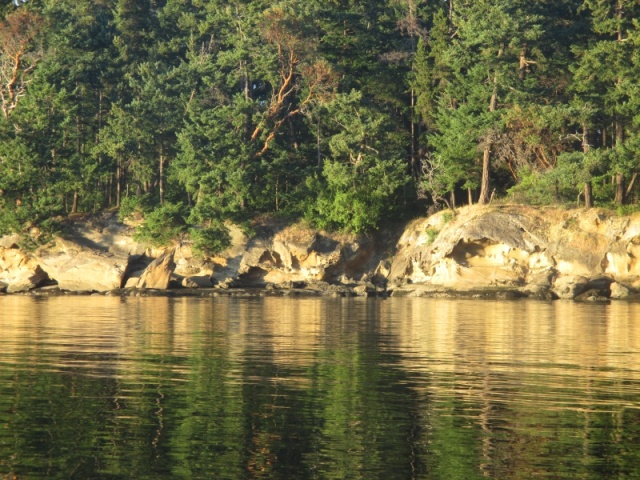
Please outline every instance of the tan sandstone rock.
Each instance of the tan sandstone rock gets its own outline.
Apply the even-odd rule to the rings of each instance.
[[[150,263],[148,267],[144,271],[140,277],[136,285],[137,288],[164,289],[168,289],[172,274],[175,268],[174,255],[175,257],[175,249],[171,249]]]
[[[6,292],[13,293],[27,291],[37,287],[48,281],[47,273],[42,269],[37,261],[33,257],[17,249],[0,247],[0,282],[6,285]]]
[[[613,282],[610,286],[611,293],[609,298],[616,299],[623,299],[627,298],[632,295],[632,290],[628,287],[624,285],[617,282]]]
[[[517,205],[463,207],[454,215],[450,212],[442,212],[431,217],[417,220],[408,225],[397,244],[388,278],[390,285],[399,286],[423,285],[440,286],[456,290],[519,286],[522,293],[543,294],[552,288],[555,295],[565,298],[574,298],[585,290],[584,279],[624,280],[631,285],[640,274],[640,216],[624,217],[596,209],[585,210],[579,209],[537,208]]]
[[[50,277],[57,281],[59,289],[71,291],[107,291],[121,287],[128,262],[128,257],[97,253],[90,251],[83,251],[73,252],[67,252],[40,256],[39,261]]]
[[[78,236],[66,238],[57,237],[53,246],[40,247],[36,252],[37,261],[50,278],[58,283],[58,287],[63,290],[74,291],[107,291],[121,287],[129,261],[128,255],[120,253],[113,253],[107,248],[99,248]]]

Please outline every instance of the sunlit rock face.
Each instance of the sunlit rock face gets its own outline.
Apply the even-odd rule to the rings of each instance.
[[[49,252],[41,251],[38,260],[42,269],[53,279],[57,282],[59,289],[73,291],[107,291],[121,287],[128,263],[128,256],[105,255],[91,251],[82,250],[80,251],[68,250],[63,252]]]
[[[0,282],[5,285],[7,293],[15,293],[30,290],[39,286],[48,281],[48,275],[41,267],[36,259],[32,256],[23,252],[16,248],[8,248],[0,247]]]
[[[261,227],[252,238],[238,238],[242,245],[234,244],[229,250],[216,258],[213,276],[218,283],[232,280],[238,286],[262,286],[272,284],[284,284],[294,282],[317,282],[340,283],[361,281],[363,276],[376,267],[375,260],[377,253],[372,239],[362,236],[322,232],[298,225],[278,227]]]
[[[165,290],[169,288],[172,276],[176,266],[174,261],[175,253],[175,249],[171,249],[166,252],[150,263],[140,276],[136,284],[136,288],[158,289]]]
[[[391,267],[391,281],[397,283],[405,281],[468,289],[491,286],[517,286],[526,284],[528,275],[540,274],[553,266],[554,262],[546,252],[548,243],[542,234],[543,225],[538,219],[517,213],[512,214],[493,210],[472,209],[467,211],[461,211],[455,216],[443,222],[444,213],[414,222],[405,232],[398,243],[398,250]]]
[[[355,293],[428,294],[446,291],[466,292],[507,290],[538,298],[628,298],[638,294],[640,287],[640,216],[622,217],[596,209],[580,210],[503,205],[466,207],[415,220],[403,228],[385,229],[369,236],[318,231],[302,223],[291,225],[265,221],[255,226],[250,234],[231,224],[231,246],[219,255],[203,258],[194,254],[187,243],[164,249],[147,249],[133,240],[133,229],[117,222],[114,216],[98,222],[76,222],[66,233],[33,252],[20,250],[21,237],[9,236],[0,239],[0,288],[10,292],[26,291],[55,282],[60,289],[72,291],[106,291],[121,288],[189,288],[278,287],[287,288],[347,286]]]
[[[534,293],[546,289],[559,298],[573,298],[588,289],[596,277],[605,276],[629,286],[638,284],[640,247],[640,222],[638,218],[618,217],[595,210],[568,210],[514,206],[462,208],[455,215],[445,212],[411,223],[398,242],[397,251],[392,263],[389,281],[397,285],[418,284],[466,290],[506,287],[520,287],[523,293]]]
[[[380,241],[381,235],[368,237],[320,232],[299,225],[264,229],[251,238],[244,238],[241,246],[236,245],[233,254],[227,254],[212,274],[242,286],[258,286],[296,281],[359,284],[370,281],[394,291],[432,292],[441,289],[464,291],[495,289],[515,289],[526,295],[547,298],[573,298],[593,288],[597,278],[605,277],[610,279],[603,288],[608,288],[615,280],[632,294],[640,271],[640,223],[637,219],[618,217],[596,210],[568,210],[519,206],[476,206],[459,209],[456,213],[448,211],[411,222],[392,243]]]
[[[121,287],[129,262],[129,255],[119,249],[119,240],[113,237],[101,238],[96,230],[90,229],[85,226],[79,226],[65,237],[57,237],[50,243],[36,250],[35,255],[41,267],[58,285],[59,289],[71,291],[106,291]]]

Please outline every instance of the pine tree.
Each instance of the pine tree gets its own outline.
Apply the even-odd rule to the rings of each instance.
[[[611,159],[610,169],[615,181],[615,190],[614,203],[622,204],[633,186],[636,176],[635,163],[627,152],[625,144],[631,123],[631,113],[627,108],[630,93],[629,88],[634,83],[635,73],[632,62],[633,44],[630,40],[635,34],[637,27],[634,21],[640,14],[640,3],[636,0],[585,0],[582,7],[590,14],[593,40],[586,48],[579,50],[580,60],[575,72],[575,81],[574,88],[578,95],[599,111],[598,116],[603,120],[598,129],[603,132],[600,149],[608,150],[607,157]],[[633,180],[628,187],[625,182],[630,174]]]
[[[334,132],[329,141],[331,156],[324,162],[321,176],[309,180],[308,184],[317,195],[310,203],[307,212],[307,218],[321,227],[343,229],[359,232],[373,229],[393,211],[399,188],[406,182],[402,158],[402,152],[405,139],[397,136],[391,120],[366,104],[361,93],[354,90],[348,94],[338,95],[332,103],[327,106],[328,113],[334,120]]]

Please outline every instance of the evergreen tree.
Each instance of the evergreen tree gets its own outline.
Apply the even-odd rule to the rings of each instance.
[[[359,231],[377,228],[389,215],[412,211],[416,195],[455,207],[457,192],[467,188],[471,202],[475,190],[483,204],[508,190],[533,202],[574,200],[579,191],[586,206],[613,199],[618,204],[634,199],[640,149],[639,29],[640,0],[464,0],[437,2],[426,0],[353,1],[287,0],[280,1],[120,0],[44,0],[0,7],[0,200],[4,229],[19,229],[55,216],[119,205],[124,214],[138,204],[158,217],[178,210],[205,244],[222,231],[223,220],[244,221],[261,212],[306,216],[321,226]]]
[[[324,228],[338,228],[359,232],[373,229],[394,211],[398,191],[405,181],[402,153],[405,142],[403,138],[396,135],[394,126],[387,117],[366,105],[360,92],[352,91],[351,93],[338,95],[334,101],[327,106],[327,113],[333,120],[335,131],[329,141],[331,156],[323,164],[322,175],[309,180],[308,185],[319,196],[310,204],[307,214],[309,219]]]
[[[597,115],[600,119],[599,129],[602,133],[599,147],[607,151],[604,157],[610,159],[610,171],[615,180],[615,191],[614,202],[619,205],[624,202],[634,182],[627,186],[625,180],[632,174],[634,181],[636,176],[636,165],[625,144],[634,134],[631,124],[631,113],[628,109],[630,90],[636,79],[633,63],[633,42],[629,40],[636,34],[637,26],[634,21],[640,14],[640,3],[636,0],[585,0],[582,7],[589,12],[591,20],[592,40],[587,47],[579,50],[579,62],[575,72],[574,88],[580,98],[597,110]]]

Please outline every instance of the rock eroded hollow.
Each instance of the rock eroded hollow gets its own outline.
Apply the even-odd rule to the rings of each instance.
[[[75,225],[67,235],[33,252],[21,251],[17,236],[0,238],[0,287],[9,292],[21,292],[56,283],[60,289],[74,291],[107,291],[123,287],[163,289],[173,287],[212,288],[288,286],[333,285],[328,291],[338,291],[333,287],[348,286],[353,292],[422,295],[445,290],[458,292],[507,289],[531,296],[571,298],[586,294],[590,298],[633,296],[640,286],[640,216],[621,217],[599,210],[569,210],[515,206],[465,208],[415,220],[402,228],[389,229],[370,236],[326,233],[298,225],[260,225],[252,238],[231,225],[232,247],[218,256],[204,259],[195,257],[188,245],[177,245],[169,249],[149,250],[133,241],[130,228],[110,218],[98,225],[85,222]]]

